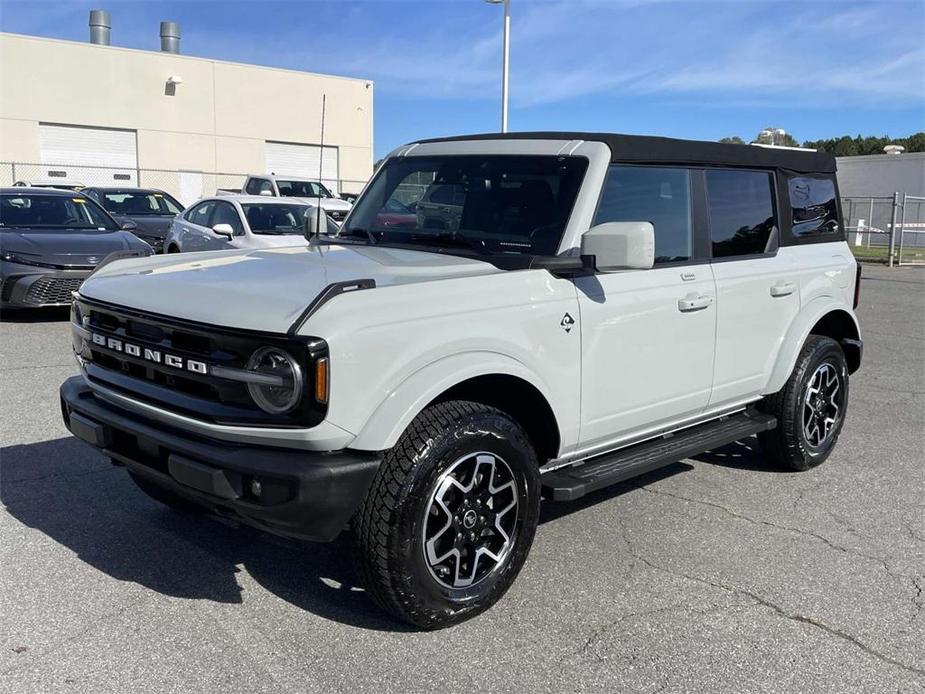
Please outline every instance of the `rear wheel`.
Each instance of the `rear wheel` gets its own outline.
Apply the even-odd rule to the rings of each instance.
[[[169,254],[174,253],[179,253],[180,251],[178,247],[174,245],[170,245],[167,249],[167,253]]]
[[[421,628],[434,629],[454,624],[479,614],[499,600],[516,578],[528,554],[538,522],[540,488],[537,458],[524,430],[503,411],[469,401],[453,401],[433,405],[417,416],[383,462],[353,525],[355,545],[359,570],[371,596],[390,613]]]
[[[807,470],[824,462],[833,450],[842,429],[847,408],[849,384],[845,357],[839,344],[829,337],[811,335],[803,346],[790,377],[782,390],[764,399],[760,405],[762,410],[776,416],[778,420],[777,429],[759,434],[759,440],[767,457],[780,466],[797,471]]]

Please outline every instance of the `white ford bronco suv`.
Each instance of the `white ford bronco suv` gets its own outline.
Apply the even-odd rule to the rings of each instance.
[[[537,526],[541,497],[564,501],[755,434],[769,459],[785,469],[806,470],[829,457],[845,420],[850,374],[859,368],[863,349],[855,314],[859,273],[844,236],[833,157],[820,152],[580,132],[470,136],[413,143],[390,153],[336,234],[308,236],[292,247],[127,259],[108,264],[84,283],[73,304],[73,345],[81,373],[61,386],[62,413],[69,430],[125,468],[145,493],[171,506],[203,508],[279,535],[325,541],[350,528],[360,573],[371,596],[391,614],[425,629],[451,625],[487,609],[505,593],[524,564]],[[416,205],[439,185],[453,202],[437,214],[420,214]]]

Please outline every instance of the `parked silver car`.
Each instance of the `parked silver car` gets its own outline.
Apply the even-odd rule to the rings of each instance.
[[[175,216],[164,243],[165,252],[169,253],[240,248],[251,249],[299,245],[304,243],[303,236],[307,217],[311,220],[316,207],[300,200],[268,198],[264,196],[207,197],[193,204],[182,214]],[[337,225],[325,215],[320,225],[322,234],[336,233]]]

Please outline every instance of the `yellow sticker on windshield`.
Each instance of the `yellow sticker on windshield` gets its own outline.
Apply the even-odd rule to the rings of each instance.
[[[81,204],[85,204],[86,202],[86,200],[81,198],[72,198],[72,202]]]

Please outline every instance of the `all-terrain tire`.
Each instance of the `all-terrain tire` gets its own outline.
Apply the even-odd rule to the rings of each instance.
[[[498,601],[512,584],[526,560],[538,522],[540,498],[539,466],[534,449],[522,427],[501,410],[478,403],[459,400],[433,404],[417,416],[385,457],[352,525],[355,558],[361,578],[374,601],[397,618],[423,629],[443,628],[477,615]],[[439,565],[433,561],[437,541],[446,542],[459,553]],[[498,494],[516,500],[512,514],[500,510],[509,503],[490,496],[490,490],[504,487]],[[499,561],[480,552],[483,540],[492,544]],[[488,572],[467,586],[459,583],[479,576],[480,571]],[[468,542],[469,530],[475,538],[472,545],[453,544]],[[496,531],[500,524],[509,524],[506,530]],[[458,491],[470,484],[472,491]],[[440,535],[441,528],[450,534]]]
[[[759,403],[759,409],[777,417],[778,423],[776,429],[759,434],[758,438],[766,457],[775,464],[785,469],[804,471],[817,466],[826,460],[834,448],[844,423],[848,400],[848,374],[846,361],[840,345],[828,336],[810,335],[799,354],[790,377],[783,388],[775,394],[767,396]],[[818,430],[813,430],[813,435],[808,435],[806,429],[813,426],[812,404],[819,399],[810,390],[815,388],[814,379],[834,377],[838,384],[831,397],[837,406],[837,413],[824,438],[814,441],[814,437],[819,435]],[[828,411],[835,411],[829,406]]]

